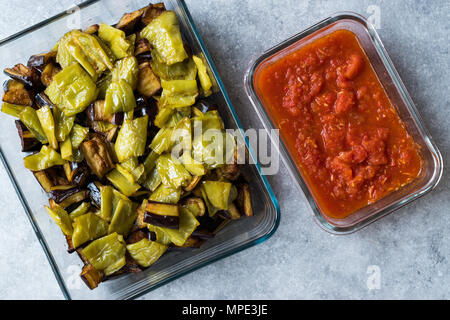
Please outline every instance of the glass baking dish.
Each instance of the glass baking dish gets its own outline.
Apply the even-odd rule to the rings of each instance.
[[[66,299],[130,299],[135,298],[175,278],[222,258],[268,239],[275,231],[279,222],[279,207],[276,199],[256,160],[245,170],[251,184],[254,212],[254,217],[243,219],[230,224],[218,233],[215,238],[208,241],[199,249],[188,252],[170,252],[144,272],[125,275],[102,283],[94,290],[90,291],[78,276],[81,271],[82,263],[77,254],[68,254],[65,240],[61,232],[45,211],[44,206],[49,200],[31,173],[23,167],[23,155],[20,151],[20,143],[14,124],[13,118],[2,115],[0,119],[0,157],[52,268],[63,293]],[[126,12],[131,12],[149,4],[148,0],[117,1],[113,0],[91,0],[12,36],[0,42],[0,70],[20,62],[26,63],[30,55],[49,51],[64,33],[75,28],[84,28],[95,23],[103,22],[113,24]],[[190,46],[194,54],[199,54],[205,56],[214,85],[214,98],[220,107],[220,112],[227,128],[236,129],[242,134],[242,128],[211,58],[197,30],[190,14],[183,0],[164,0],[167,9],[176,11],[184,39]],[[246,142],[250,156],[255,160],[252,150]]]
[[[381,199],[357,211],[342,219],[334,219],[326,216],[322,213],[305,181],[303,174],[297,167],[291,157],[282,137],[280,143],[274,143],[291,175],[303,191],[309,203],[316,221],[325,230],[335,234],[344,234],[353,232],[388,214],[432,190],[437,184],[441,178],[443,167],[441,155],[431,136],[423,124],[422,120],[403,83],[393,65],[374,27],[363,17],[357,14],[349,12],[335,14],[268,50],[252,60],[245,76],[245,86],[246,92],[266,130],[279,129],[277,125],[271,118],[265,107],[256,83],[259,70],[311,42],[337,30],[344,29],[351,31],[356,35],[359,41],[398,115],[405,124],[407,130],[417,144],[423,163],[421,171],[418,177],[410,183]]]

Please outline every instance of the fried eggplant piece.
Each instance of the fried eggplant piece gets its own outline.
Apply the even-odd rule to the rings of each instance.
[[[124,117],[124,113],[120,112],[112,114],[107,114],[105,111],[105,100],[97,100],[88,107],[85,112],[89,120],[93,122],[94,121],[105,121],[115,125],[121,125],[123,122]]]
[[[137,91],[141,94],[147,97],[150,97],[156,94],[161,88],[161,83],[158,77],[154,73],[151,67],[149,62],[146,62],[139,65],[138,82],[137,87]]]
[[[70,185],[68,181],[65,177],[63,170],[60,166],[55,166],[45,170],[37,171],[32,172],[42,187],[47,193],[51,191],[53,187],[60,186],[65,186]]]
[[[238,164],[234,163],[232,164],[226,164],[223,166],[217,168],[216,171],[218,178],[222,180],[229,180],[233,181],[235,180],[239,177],[240,173],[240,168]]]
[[[143,239],[147,239],[152,240],[152,235],[149,233],[151,233],[148,229],[144,228],[143,229],[137,230],[129,234],[126,240],[127,245],[128,244],[132,244],[138,242]]]
[[[197,197],[189,197],[182,200],[182,206],[186,208],[192,212],[196,217],[201,216],[203,216],[206,212],[206,207],[203,200],[201,198]]]
[[[145,11],[145,9],[139,9],[139,10],[129,13],[124,14],[116,25],[115,27],[123,31],[128,35],[134,32],[136,28],[141,20],[141,18]]]
[[[247,216],[253,216],[253,211],[251,199],[250,189],[248,184],[244,183],[241,183],[239,187],[238,195],[236,201],[237,206],[241,212],[242,212]]]
[[[151,54],[151,48],[150,44],[148,40],[144,38],[142,38],[138,40],[135,47],[135,56],[137,56],[145,53],[149,53]],[[149,56],[151,57],[151,55]]]
[[[174,229],[178,229],[180,220],[179,215],[179,205],[161,203],[149,201],[146,206],[146,211],[144,217],[144,222],[157,226]]]
[[[75,248],[73,245],[72,238],[71,236],[66,236],[68,235],[65,236],[68,246],[68,253],[72,253],[75,252],[76,249]]]
[[[98,24],[94,24],[90,26],[85,29],[84,32],[91,35],[96,34],[97,34],[99,29],[99,25]]]
[[[101,189],[102,185],[97,181],[92,181],[94,182],[90,182],[87,186],[88,191],[89,189],[89,194],[91,199],[91,203],[95,205],[98,208],[102,207],[101,206]]]
[[[70,207],[70,206],[78,203],[83,201],[89,197],[89,191],[87,190],[81,190],[69,196],[59,203],[58,205],[64,209]],[[56,203],[52,198],[51,200],[55,203]]]
[[[89,170],[87,166],[84,162],[68,162],[64,164],[64,170],[67,178],[70,183],[80,186],[84,185],[88,176],[89,176]]]
[[[27,63],[27,67],[30,68],[35,68],[41,71],[50,63],[55,62],[57,52],[55,51],[50,51],[50,52],[33,55],[30,57]]]
[[[144,8],[144,12],[143,13],[141,19],[142,24],[146,26],[147,25],[154,19],[157,17],[166,10],[164,3],[158,3],[154,4],[150,4],[148,7]]]
[[[39,74],[36,69],[28,67],[22,64],[17,64],[12,68],[5,68],[4,73],[9,76],[9,77],[22,83],[30,88],[37,88],[41,86],[39,76]]]
[[[202,177],[200,176],[193,176],[192,180],[191,181],[188,186],[184,188],[184,191],[189,192],[195,189],[200,181],[201,181]]]
[[[50,191],[50,197],[58,204],[62,202],[71,196],[83,190],[79,187],[71,187],[73,188],[64,189],[60,189],[56,190],[54,189]]]
[[[27,106],[33,106],[33,101],[30,94],[26,88],[25,88],[24,84],[18,81],[14,80],[7,80],[4,85],[4,90],[3,101],[12,104]]]
[[[81,273],[80,276],[85,283],[91,290],[95,289],[104,278],[104,274],[96,269],[90,264],[86,264],[83,268]]]
[[[57,107],[51,102],[51,101],[47,95],[43,92],[39,92],[41,93],[36,94],[34,98],[36,103],[39,107],[50,106],[52,107],[52,109]]]
[[[134,228],[138,230],[146,228],[148,224],[144,222],[145,215],[146,211],[142,209],[141,205],[137,210],[137,217],[135,221]]]
[[[20,120],[15,120],[15,124],[21,141],[22,151],[22,152],[39,151],[41,147],[41,143],[34,136],[25,126]]]
[[[54,63],[48,63],[44,68],[41,74],[40,81],[41,79],[42,84],[43,84],[47,87],[50,85],[53,80],[54,76],[59,72],[62,70]]]
[[[101,178],[115,167],[110,152],[110,148],[108,144],[98,135],[94,135],[94,137],[89,140],[84,142],[81,148],[88,165],[95,175]]]
[[[185,242],[182,246],[170,245],[168,249],[175,251],[184,251],[188,250],[197,249],[201,247],[201,245],[206,241],[204,240],[194,236],[190,236]]]

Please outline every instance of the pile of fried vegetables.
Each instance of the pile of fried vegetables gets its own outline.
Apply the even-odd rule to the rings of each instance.
[[[94,25],[83,31],[73,30],[65,34],[50,52],[31,56],[26,66],[22,64],[3,70],[11,79],[5,83],[2,112],[15,117],[23,152],[32,153],[24,158],[24,166],[31,171],[50,198],[46,210],[65,235],[70,253],[77,252],[84,263],[81,277],[91,289],[97,287],[100,282],[123,273],[140,271],[150,266],[169,250],[197,248],[230,221],[252,215],[249,185],[240,173],[234,137],[225,132],[223,122],[215,105],[208,96],[212,94],[212,84],[202,57],[194,55],[183,41],[175,12],[165,10],[164,4],[158,3],[124,15],[116,25]],[[233,142],[218,145],[220,139]],[[213,131],[213,139],[204,136]],[[217,156],[217,150],[223,151],[223,155]]]

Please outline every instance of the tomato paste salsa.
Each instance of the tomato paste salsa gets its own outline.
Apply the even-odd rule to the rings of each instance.
[[[322,213],[329,217],[340,219],[381,198],[410,182],[417,177],[421,169],[421,160],[415,143],[408,133],[387,96],[355,34],[347,30],[338,30],[314,41],[266,65],[262,64],[254,80],[254,84],[261,99],[272,119],[278,126],[282,138],[298,168],[302,173]]]

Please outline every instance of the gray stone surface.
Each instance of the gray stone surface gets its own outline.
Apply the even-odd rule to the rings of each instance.
[[[143,299],[284,299],[346,299],[450,298],[450,238],[448,234],[450,223],[449,175],[446,171],[438,188],[428,195],[387,217],[352,235],[334,236],[322,231],[313,221],[303,195],[295,187],[283,166],[279,174],[269,178],[281,205],[281,224],[274,236],[264,243],[210,265],[172,282],[144,296]],[[450,136],[449,51],[449,24],[450,2],[438,0],[431,1],[323,0],[318,1],[270,0],[188,0],[188,5],[200,31],[212,55],[245,128],[261,126],[246,97],[243,87],[243,75],[250,59],[255,55],[337,11],[350,10],[367,16],[372,5],[380,9],[380,36],[443,154],[445,165],[449,165]],[[5,172],[2,166],[0,172],[0,269],[0,298],[39,299],[60,299],[62,296],[52,272]],[[69,7],[72,2],[65,0],[21,1],[0,1],[0,39]],[[372,273],[370,266],[377,266],[382,276],[379,289],[368,290],[367,282]]]

